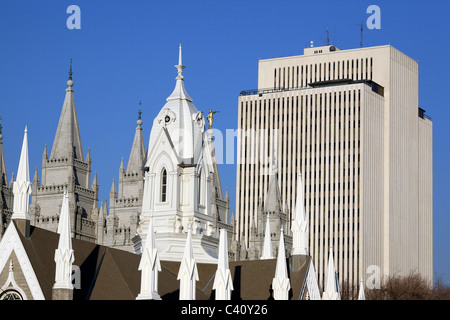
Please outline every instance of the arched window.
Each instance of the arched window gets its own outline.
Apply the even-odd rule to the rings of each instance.
[[[166,202],[167,200],[167,172],[165,168],[162,169],[161,178],[161,202]]]

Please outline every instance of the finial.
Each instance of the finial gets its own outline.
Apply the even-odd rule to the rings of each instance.
[[[141,106],[141,101],[139,101],[139,105],[138,118],[137,123],[139,126],[142,124],[141,113],[142,115]]]
[[[72,59],[70,59],[70,63],[69,78],[67,82],[68,87],[72,87],[73,86],[72,73],[73,75],[72,70]]]
[[[3,129],[1,122],[2,118],[0,115],[0,141],[1,141],[3,137],[2,132],[2,127]]]
[[[179,58],[178,65],[175,65],[178,71],[178,76],[175,78],[178,80],[182,80],[185,78],[182,75],[182,70],[186,67],[182,65],[182,49],[181,44],[180,42],[179,49]]]
[[[72,73],[73,75],[72,70],[72,59],[70,59],[70,65],[69,76],[69,80],[72,80]]]

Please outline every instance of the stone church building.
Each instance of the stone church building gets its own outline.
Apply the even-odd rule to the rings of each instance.
[[[321,299],[307,247],[307,228],[301,194],[295,212],[282,212],[275,159],[266,198],[260,200],[257,227],[252,227],[248,245],[236,241],[235,215],[230,216],[228,189],[224,197],[215,155],[212,120],[206,130],[205,114],[196,108],[184,85],[182,54],[180,45],[175,88],[154,120],[147,148],[145,146],[140,111],[127,165],[122,158],[117,181],[113,180],[108,201],[99,201],[99,182],[91,167],[92,160],[89,149],[84,155],[76,110],[71,67],[59,122],[51,150],[44,146],[41,175],[36,167],[32,181],[29,176],[27,134],[26,128],[17,176],[8,183],[0,124],[0,237],[0,299],[212,299],[220,297],[224,299]],[[324,290],[331,293],[339,290],[331,285]]]

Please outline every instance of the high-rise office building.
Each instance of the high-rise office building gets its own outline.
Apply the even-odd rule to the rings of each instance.
[[[276,159],[281,201],[283,212],[292,213],[296,205],[297,179],[301,173],[304,187],[304,205],[309,224],[309,248],[318,276],[319,283],[323,286],[329,248],[333,250],[340,281],[358,282],[360,277],[367,278],[378,266],[381,275],[405,274],[416,270],[432,282],[433,271],[432,258],[432,121],[419,106],[418,89],[418,63],[390,45],[374,47],[342,50],[332,46],[306,48],[303,55],[259,60],[258,89],[241,92],[239,99],[238,126],[236,208],[236,240],[249,245],[250,227],[258,224],[258,205],[263,202],[268,189],[272,162]]]

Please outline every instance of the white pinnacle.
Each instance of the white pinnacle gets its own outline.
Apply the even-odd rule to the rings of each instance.
[[[219,251],[218,262],[218,267],[216,272],[213,286],[213,290],[215,290],[215,296],[216,300],[231,300],[231,290],[233,290],[233,286],[232,282],[231,273],[229,267],[228,255],[227,232],[225,229],[220,229]]]
[[[186,240],[186,244],[184,253],[177,278],[177,280],[180,280],[179,300],[196,300],[196,281],[199,281],[197,266],[193,253],[192,239],[191,224],[189,224]]]
[[[360,285],[358,297],[358,300],[366,300],[365,298],[364,285],[362,277],[360,280]]]
[[[269,215],[267,215],[267,219],[266,224],[264,239],[262,254],[260,259],[262,260],[267,259],[273,259],[273,254],[271,238],[270,223],[269,219]]]
[[[283,227],[281,230],[279,246],[276,266],[275,277],[273,278],[272,287],[274,291],[274,300],[289,300],[289,291],[291,287],[288,275],[285,252],[284,237]]]
[[[13,185],[13,192],[14,196],[13,211],[12,219],[22,219],[29,220],[29,198],[32,192],[29,171],[28,149],[27,132],[27,128],[25,127],[22,147],[18,170],[17,173],[17,177]]]
[[[293,241],[292,255],[309,255],[308,248],[308,223],[305,212],[304,207],[304,190],[303,186],[302,177],[299,173],[298,180],[297,191],[297,195],[294,213],[292,219],[292,224],[291,228]]]
[[[160,261],[155,243],[155,235],[153,225],[153,217],[150,217],[147,239],[146,239],[143,252],[142,253],[141,260],[138,268],[141,272],[141,291],[136,299],[140,300],[142,299],[161,300],[161,299],[158,293],[158,273],[161,269]]]
[[[325,300],[340,300],[340,297],[338,280],[334,265],[333,253],[333,249],[331,246],[330,249],[328,265],[325,283],[325,286],[322,299]]]
[[[69,199],[67,191],[64,190],[62,205],[59,220],[58,229],[57,231],[60,236],[59,238],[58,247],[55,251],[54,260],[56,264],[55,283],[53,287],[55,289],[73,289],[71,275],[72,277],[72,264],[74,260],[74,250],[72,249],[70,217],[69,210]]]

